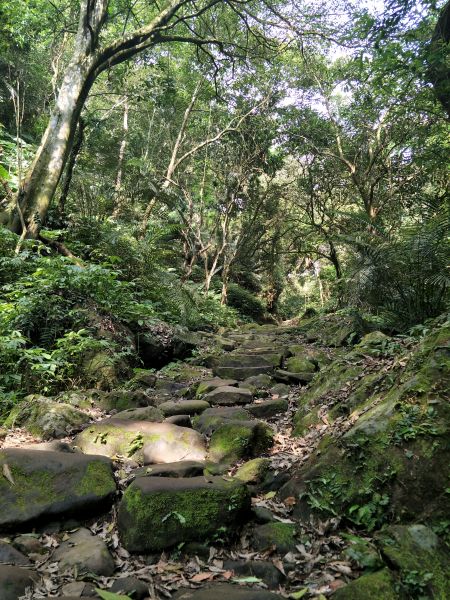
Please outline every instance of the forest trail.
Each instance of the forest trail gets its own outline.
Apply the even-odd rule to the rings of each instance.
[[[380,515],[383,483],[378,479],[371,501],[361,507],[360,526],[351,527],[352,510],[344,516],[326,494],[337,486],[333,478],[319,476],[320,485],[306,493],[302,491],[307,476],[298,475],[304,464],[313,470],[330,447],[339,445],[359,419],[372,427],[382,398],[376,391],[391,388],[396,372],[407,364],[394,353],[369,352],[388,338],[377,332],[369,334],[352,350],[326,346],[308,338],[297,326],[251,326],[212,337],[222,350],[211,359],[212,369],[190,363],[173,363],[155,374],[142,370],[137,374],[134,389],[74,391],[64,394],[64,403],[48,404],[48,419],[62,428],[61,414],[54,414],[55,405],[84,413],[84,422],[65,437],[55,428],[52,441],[41,443],[23,429],[12,429],[4,436],[0,450],[3,477],[0,481],[3,502],[0,524],[7,533],[0,542],[0,593],[2,600],[97,597],[96,588],[138,599],[223,599],[266,600],[281,598],[346,598],[346,585],[360,576],[368,566],[377,573],[360,578],[355,583],[377,576],[376,585],[394,586],[369,533]],[[311,392],[320,391],[320,403],[311,405]],[[360,451],[353,441],[347,446],[353,456]],[[419,524],[421,537],[435,534]],[[355,482],[362,472],[358,462],[354,472]],[[365,586],[355,598],[365,598]]]
[[[325,420],[303,437],[292,437],[292,420],[302,388],[319,366],[319,361],[306,361],[304,373],[293,373],[279,367],[299,367],[287,356],[294,356],[289,348],[305,342],[288,327],[265,326],[227,334],[224,353],[213,371],[192,367],[190,375],[198,376],[188,387],[165,376],[158,378],[154,388],[146,390],[149,407],[132,408],[111,416],[94,405],[88,410],[96,420],[79,435],[40,444],[38,449],[57,451],[61,460],[68,457],[74,443],[95,454],[109,454],[114,460],[115,476],[122,493],[136,477],[158,475],[173,495],[173,503],[182,505],[183,489],[171,489],[174,478],[194,478],[195,482],[238,479],[250,490],[251,508],[242,506],[236,519],[230,522],[231,534],[219,523],[211,523],[210,531],[180,531],[175,551],[170,538],[162,554],[150,546],[141,556],[132,554],[123,547],[117,519],[118,496],[109,513],[95,519],[89,518],[89,508],[85,507],[80,523],[85,529],[74,531],[77,520],[69,524],[69,533],[58,531],[61,522],[51,525],[41,536],[39,520],[30,527],[20,528],[26,534],[8,540],[30,557],[23,556],[22,562],[40,576],[27,598],[45,598],[57,593],[75,596],[92,594],[95,585],[124,593],[137,587],[133,598],[164,598],[180,589],[175,598],[185,598],[183,590],[191,592],[214,586],[214,594],[245,593],[245,598],[276,598],[275,591],[286,597],[289,592],[309,588],[318,594],[330,592],[343,583],[341,575],[351,573],[350,563],[339,559],[346,542],[333,533],[333,522],[320,522],[299,528],[291,517],[294,498],[277,499],[276,492],[289,478],[289,469],[307,458],[317,446],[328,425]],[[166,465],[139,467],[140,460],[119,460],[109,439],[114,435],[99,426],[116,422],[117,439],[123,443],[130,428],[136,432],[133,443],[150,452],[144,445],[147,431],[151,432],[158,409],[168,418],[173,429],[183,426],[182,432],[200,430],[209,441],[209,454],[205,453],[197,437],[189,441],[187,452],[172,443],[165,448],[169,453],[191,459],[175,462],[163,455],[160,459]],[[30,454],[38,455],[28,433],[15,429],[3,441],[3,449],[15,446]],[[155,532],[154,515],[149,514],[145,524],[139,523],[139,537],[150,539]],[[303,348],[327,361],[331,351],[307,344]],[[172,531],[165,532],[170,517],[158,526],[163,547],[165,534],[172,535]],[[175,510],[178,527],[183,530],[185,516]],[[180,398],[180,394],[197,395],[192,399]],[[62,572],[60,560],[65,561],[66,573]],[[168,505],[163,508],[169,516],[172,507]],[[66,475],[63,469],[59,475],[63,480]],[[193,597],[205,598],[197,591]],[[213,455],[217,465],[208,460]]]

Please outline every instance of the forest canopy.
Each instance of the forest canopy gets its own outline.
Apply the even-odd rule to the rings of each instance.
[[[91,345],[101,344],[92,332],[93,313],[135,329],[162,324],[209,331],[244,320],[271,321],[296,318],[306,311],[358,311],[384,331],[401,333],[442,313],[448,305],[449,155],[449,5],[442,2],[398,0],[384,2],[251,0],[172,0],[162,4],[145,0],[5,0],[0,6],[0,172],[1,390],[14,395],[22,368],[55,389],[76,370],[77,359]]]

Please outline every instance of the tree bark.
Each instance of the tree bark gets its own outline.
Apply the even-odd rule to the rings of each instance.
[[[448,1],[441,11],[440,15],[435,27],[430,46],[428,58],[428,76],[434,88],[436,96],[441,103],[450,119],[450,70],[448,66],[450,35],[450,1]]]
[[[67,198],[71,183],[75,166],[77,161],[77,159],[82,147],[84,139],[85,121],[80,117],[76,135],[76,139],[72,148],[70,154],[66,169],[66,172],[62,186],[61,193],[58,204],[58,210],[61,217],[64,217]]]

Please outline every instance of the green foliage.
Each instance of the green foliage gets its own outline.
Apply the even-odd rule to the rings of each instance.
[[[228,304],[239,312],[243,316],[257,321],[263,318],[264,314],[264,308],[262,302],[245,289],[236,284],[233,283],[228,286]]]

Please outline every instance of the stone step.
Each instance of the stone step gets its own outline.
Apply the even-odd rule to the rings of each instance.
[[[0,496],[1,500],[0,519],[0,530],[7,530],[28,523],[70,516],[80,513],[89,514],[98,509],[111,505],[116,486],[112,471],[112,463],[107,457],[87,456],[80,453],[70,453],[10,448],[5,448],[0,451],[0,472],[9,473],[10,477],[0,476]]]
[[[282,600],[282,596],[266,590],[235,585],[228,583],[219,583],[205,586],[196,590],[191,589],[185,590],[180,590],[173,596],[174,600],[263,600]]]
[[[178,478],[160,477],[141,477],[136,479],[126,490],[120,503],[118,513],[118,528],[123,545],[129,552],[156,552],[172,547],[180,543],[207,539],[221,528],[235,526],[244,522],[246,516],[250,510],[250,497],[246,485],[236,481],[227,481],[220,477],[209,477]]]
[[[85,453],[108,456],[110,457],[119,456],[126,458],[131,458],[135,461],[142,464],[174,462],[180,460],[204,460],[206,456],[205,440],[199,433],[191,429],[167,423],[157,423],[142,421],[130,421],[111,418],[94,423],[89,426],[82,432],[76,436],[74,443]]]
[[[243,405],[251,403],[253,398],[253,395],[251,391],[247,389],[228,386],[217,388],[216,389],[208,393],[205,398],[209,404],[214,405],[228,406],[239,405]]]

